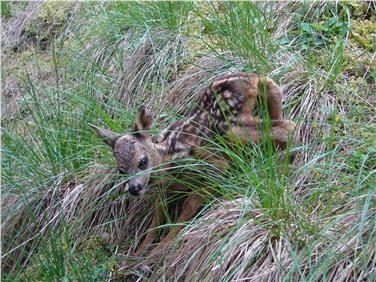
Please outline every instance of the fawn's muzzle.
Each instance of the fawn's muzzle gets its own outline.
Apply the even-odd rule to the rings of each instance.
[[[134,196],[139,196],[143,190],[143,185],[138,183],[134,183],[136,184],[129,185],[129,193]]]

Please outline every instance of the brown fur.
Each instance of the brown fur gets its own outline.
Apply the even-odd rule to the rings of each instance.
[[[282,120],[281,99],[281,93],[279,88],[271,78],[262,78],[255,74],[237,73],[223,76],[214,81],[200,99],[189,117],[184,121],[178,121],[172,124],[160,134],[157,140],[161,145],[168,148],[170,155],[184,150],[201,158],[209,154],[201,149],[214,135],[218,134],[222,136],[235,137],[244,136],[240,138],[246,142],[252,141],[257,143],[262,141],[259,136],[258,130],[265,128],[263,121],[253,116],[252,111],[255,107],[258,96],[265,93],[268,111],[272,126],[271,137],[274,143],[280,148],[285,149],[288,139],[289,133],[294,131],[295,125],[292,121]],[[241,132],[246,128],[245,133]]]
[[[152,142],[149,132],[152,122],[152,116],[142,107],[138,113],[133,132],[122,136],[113,133],[108,130],[92,126],[98,135],[103,138],[104,142],[112,147],[120,172],[134,175],[128,182],[130,188],[135,186],[134,195],[142,194],[145,188],[149,183],[152,168],[161,165],[167,168],[171,166],[171,160],[178,154],[189,156],[193,155],[216,165],[223,170],[228,166],[227,161],[217,157],[215,153],[203,147],[217,134],[226,138],[230,141],[235,139],[244,143],[252,141],[256,143],[263,142],[263,133],[259,131],[266,128],[263,120],[253,116],[252,112],[256,105],[258,97],[265,97],[271,125],[269,134],[276,146],[282,149],[286,148],[289,138],[293,137],[292,143],[297,143],[298,135],[292,136],[295,128],[294,122],[282,119],[281,100],[281,91],[272,79],[255,74],[237,73],[225,75],[215,80],[201,97],[190,115],[187,119],[173,123],[158,136],[157,143]],[[198,211],[205,197],[197,194],[191,194],[184,201],[182,211],[176,223],[181,223],[190,219]],[[163,215],[162,206],[157,202],[155,215],[153,219],[148,233],[136,254],[142,253],[153,242],[155,235],[155,228],[162,223]],[[152,252],[157,252],[165,242],[172,239],[182,227],[175,227]],[[178,184],[167,187],[168,191],[190,190]],[[145,159],[148,159],[147,166],[143,165]],[[162,187],[165,183],[159,183]]]

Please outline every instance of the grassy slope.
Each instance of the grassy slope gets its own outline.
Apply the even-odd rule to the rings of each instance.
[[[3,104],[2,161],[2,279],[40,281],[68,279],[87,281],[108,279],[119,262],[136,248],[152,215],[152,202],[158,190],[141,199],[131,199],[122,191],[110,152],[91,132],[88,123],[100,124],[120,133],[131,126],[137,107],[143,102],[157,114],[155,132],[186,112],[213,78],[225,72],[239,70],[271,75],[283,88],[285,114],[299,123],[311,125],[304,133],[299,155],[293,165],[280,169],[275,152],[254,147],[239,147],[232,153],[222,141],[217,148],[231,155],[234,165],[226,177],[218,177],[207,171],[208,182],[216,191],[196,219],[189,223],[162,256],[144,258],[153,272],[136,271],[134,275],[152,280],[184,278],[188,280],[230,281],[239,279],[302,280],[358,280],[374,278],[376,261],[374,245],[375,233],[375,125],[374,121],[375,99],[371,90],[375,79],[373,29],[375,9],[372,3],[325,3],[307,4],[282,3],[256,4],[242,3],[202,4],[161,2],[157,3],[66,4],[50,3],[35,7],[18,4],[2,5],[2,18],[7,25],[2,70]],[[17,21],[17,15],[26,10],[31,15],[26,22]],[[166,233],[168,225],[160,230]]]

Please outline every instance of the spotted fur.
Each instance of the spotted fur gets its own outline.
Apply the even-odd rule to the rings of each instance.
[[[213,81],[206,91],[200,98],[197,105],[186,120],[173,123],[158,136],[157,141],[166,144],[172,154],[178,152],[205,145],[212,138],[214,134],[225,135],[230,128],[237,126],[248,126],[255,125],[259,121],[250,114],[255,107],[257,96],[265,90],[270,118],[273,120],[282,120],[281,103],[281,94],[279,88],[271,78],[263,78],[256,74],[238,73],[225,75]]]
[[[113,151],[119,172],[129,177],[126,181],[130,193],[135,196],[142,195],[149,182],[164,188],[170,193],[192,192],[188,185],[184,185],[185,181],[178,181],[171,183],[160,175],[168,171],[174,173],[174,160],[193,155],[200,159],[204,159],[223,171],[228,167],[228,162],[203,146],[217,134],[229,139],[235,137],[245,142],[262,142],[265,135],[259,133],[257,129],[263,121],[253,116],[252,111],[255,107],[258,96],[265,95],[271,124],[268,134],[277,147],[285,149],[294,130],[295,126],[294,122],[282,119],[281,102],[281,93],[279,87],[269,78],[247,73],[237,73],[222,76],[214,81],[200,98],[196,106],[187,118],[172,124],[160,134],[157,143],[153,142],[149,132],[152,124],[152,115],[142,106],[137,114],[133,131],[120,135],[103,128],[91,125],[93,129]],[[205,198],[205,193],[200,194],[196,192],[188,194],[183,204],[181,213],[174,228],[161,241],[158,246],[153,249],[152,254],[158,253],[161,247],[178,233],[183,223],[190,219],[199,209]],[[157,227],[162,223],[165,205],[157,200],[155,213],[147,235],[135,255],[143,252],[151,245],[155,238]],[[188,175],[178,173],[174,177],[200,180],[195,174],[192,178]],[[201,187],[205,189],[210,195],[210,187]],[[298,136],[291,143],[296,143]]]

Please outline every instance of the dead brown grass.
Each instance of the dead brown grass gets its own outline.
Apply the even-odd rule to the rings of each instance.
[[[370,273],[356,267],[359,260],[365,259],[369,260],[369,269],[375,269],[376,262],[375,249],[369,246],[366,250],[362,249],[362,237],[358,237],[356,225],[361,216],[359,212],[332,218],[321,219],[323,222],[332,221],[329,228],[325,228],[315,235],[308,238],[301,238],[301,247],[296,246],[297,239],[290,236],[295,233],[294,225],[288,230],[284,230],[279,234],[275,233],[275,222],[269,220],[261,209],[252,208],[256,205],[246,198],[240,198],[233,201],[219,203],[208,210],[182,232],[177,240],[173,242],[162,252],[152,257],[148,257],[142,262],[154,266],[153,280],[159,281],[166,279],[192,281],[280,281],[287,277],[295,281],[301,280],[306,276],[315,277],[312,281],[319,281],[323,278],[324,272],[318,270],[316,275],[312,275],[312,270],[324,260],[331,260],[330,267],[324,273],[329,281],[358,281],[369,278]],[[362,233],[364,238],[372,234],[371,225],[367,224]],[[358,254],[366,254],[366,258]],[[310,256],[303,257],[308,252]],[[375,211],[369,210],[370,214]]]
[[[308,277],[313,281],[363,281],[374,275],[376,266],[375,248],[368,241],[374,237],[374,207],[362,210],[367,195],[352,194],[353,190],[360,189],[357,181],[362,177],[351,173],[346,158],[351,158],[351,149],[371,146],[368,129],[353,127],[359,125],[347,116],[354,104],[374,110],[374,100],[370,86],[362,87],[360,82],[352,91],[345,73],[338,76],[333,87],[323,86],[327,73],[322,70],[310,70],[308,61],[300,60],[290,65],[286,73],[286,62],[291,62],[295,54],[286,52],[275,61],[276,69],[272,74],[283,88],[284,112],[302,127],[308,124],[294,168],[288,180],[297,209],[303,219],[312,222],[308,230],[293,224],[284,224],[269,217],[261,208],[257,201],[244,197],[231,201],[220,199],[212,206],[207,206],[198,218],[188,224],[176,240],[165,246],[161,253],[143,258],[140,266],[147,265],[149,272],[144,275],[152,280],[220,281],[225,278],[229,281],[260,281],[303,280]],[[63,177],[57,178],[56,182],[26,197],[28,204],[23,203],[24,199],[12,197],[1,208],[9,213],[3,215],[2,234],[11,234],[3,245],[3,253],[8,254],[3,261],[4,269],[9,271],[17,263],[27,265],[27,252],[21,250],[27,245],[26,251],[32,253],[40,240],[45,240],[47,227],[57,227],[63,222],[69,223],[76,232],[77,245],[93,237],[103,237],[107,243],[119,246],[119,252],[126,258],[131,257],[145,233],[153,214],[153,205],[157,191],[147,194],[144,198],[131,199],[127,196],[114,170],[93,166],[85,175],[65,184]],[[81,52],[93,51],[87,67],[103,67],[110,71],[106,79],[114,81],[110,94],[128,109],[143,103],[160,115],[160,124],[167,124],[172,116],[162,117],[171,112],[177,115],[185,115],[191,104],[217,75],[235,70],[214,56],[190,54],[188,44],[183,36],[173,37],[161,31],[155,36],[160,38],[159,48],[154,48],[156,42],[146,35],[137,46],[130,44],[130,34],[126,33],[121,41],[110,45],[95,36]],[[281,2],[278,6],[282,23],[275,32],[276,38],[290,27],[290,17],[282,11],[291,3]],[[333,140],[334,146],[341,146],[340,154],[333,154],[329,162],[326,153],[329,143],[321,137],[328,136],[333,128],[339,129]],[[19,39],[19,31],[25,23],[20,18],[16,24],[12,39]],[[7,83],[12,97],[18,83],[10,79]],[[97,93],[98,104],[107,104],[106,96]],[[329,120],[334,111],[334,119],[352,121],[344,125]],[[365,78],[369,76],[370,68],[362,70],[359,76]],[[334,196],[338,202],[329,210],[325,210]],[[364,117],[374,124],[375,118],[371,111]],[[368,265],[367,270],[357,267],[364,264]],[[316,198],[312,196],[316,191],[321,195]],[[123,49],[123,53],[117,53],[115,48]],[[327,265],[329,269],[320,269],[321,265]],[[311,204],[303,204],[312,197]],[[334,187],[344,187],[333,192]],[[371,194],[371,205],[375,199]],[[25,207],[20,209],[13,209],[17,206]],[[238,58],[227,58],[234,61]]]

